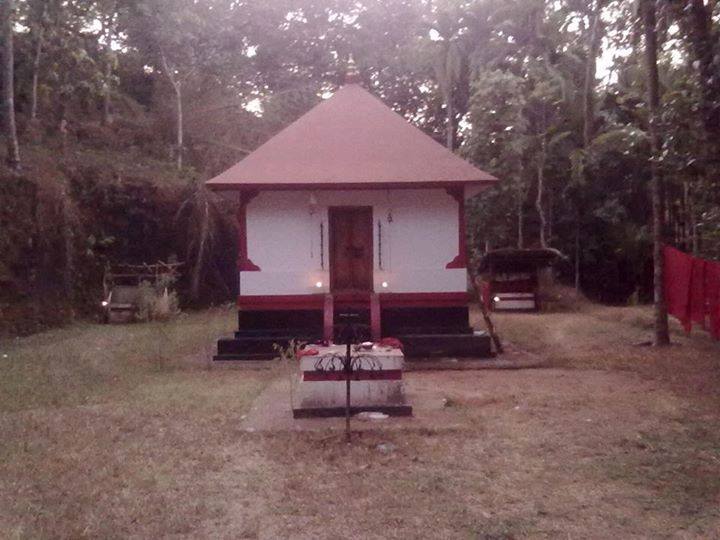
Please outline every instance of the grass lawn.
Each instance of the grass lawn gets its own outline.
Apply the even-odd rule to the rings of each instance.
[[[650,312],[644,308],[611,308],[586,305],[569,312],[499,316],[496,323],[507,341],[542,358],[548,368],[513,371],[414,372],[405,374],[415,399],[430,392],[447,397],[447,406],[423,426],[362,431],[348,447],[337,433],[325,430],[249,432],[240,425],[252,402],[270,382],[287,374],[282,369],[255,371],[208,367],[216,336],[232,331],[235,313],[223,309],[188,315],[170,323],[124,326],[81,325],[0,344],[0,538],[222,537],[227,538],[542,538],[717,537],[720,526],[720,346],[704,336],[674,336],[677,345],[661,351],[635,345],[649,338]]]

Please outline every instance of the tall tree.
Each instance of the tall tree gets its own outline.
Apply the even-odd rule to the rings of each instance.
[[[680,19],[682,26],[685,30],[697,67],[700,90],[700,108],[705,127],[709,135],[716,137],[720,135],[720,77],[718,73],[720,69],[720,25],[713,10],[718,3],[714,0],[707,2],[700,0],[688,0]]]
[[[457,146],[459,120],[468,112],[471,89],[471,72],[483,65],[484,55],[475,52],[484,50],[491,36],[491,24],[489,20],[496,8],[494,0],[478,2],[467,2],[463,0],[434,0],[427,3],[427,23],[422,27],[427,33],[426,44],[429,38],[430,51],[429,56],[434,77],[445,105],[445,136],[446,146],[452,150]]]
[[[659,85],[655,0],[639,0],[639,8],[642,21],[644,40],[644,50],[649,116],[649,132],[651,147],[651,192],[653,223],[653,244],[654,312],[655,321],[654,344],[658,346],[666,346],[670,344],[667,307],[664,288],[663,239],[664,223],[660,164],[662,149],[662,142],[660,130],[660,83]]]
[[[167,59],[167,55],[164,48],[161,46],[159,53],[160,60],[163,72],[172,86],[175,97],[176,125],[176,165],[178,170],[182,170],[183,164],[184,140],[184,121],[183,106],[182,81],[176,68],[170,66]]]
[[[102,125],[108,125],[112,123],[112,115],[111,100],[113,88],[113,72],[116,61],[115,54],[113,50],[113,42],[116,37],[118,20],[118,4],[117,0],[104,0],[98,4],[98,16],[101,22],[102,29],[101,32],[103,43],[103,52],[102,52],[104,67],[103,72],[102,91]]]
[[[435,14],[435,20],[427,25],[430,29],[431,63],[434,74],[445,103],[446,122],[445,131],[446,147],[451,150],[455,148],[457,112],[455,107],[456,97],[456,90],[467,67],[468,58],[463,36],[463,27],[462,22],[453,6],[446,6]]]
[[[527,158],[529,148],[528,121],[524,113],[527,102],[525,79],[510,73],[495,70],[481,72],[474,84],[470,101],[469,120],[473,127],[465,141],[462,150],[464,155],[485,169],[503,179],[502,183],[492,191],[492,199],[484,201],[476,213],[482,221],[478,227],[484,230],[486,243],[510,243],[513,235],[518,249],[525,246],[525,209],[529,188]],[[509,230],[515,229],[515,234],[498,231],[491,238],[487,233],[496,230],[501,223]]]
[[[549,76],[544,65],[540,64],[537,69],[529,71],[528,75],[535,86],[529,96],[523,111],[524,116],[528,119],[529,130],[532,135],[533,143],[531,148],[536,176],[536,193],[535,208],[539,217],[538,235],[540,246],[544,248],[548,247],[549,235],[551,229],[548,208],[546,200],[550,192],[548,182],[548,170],[553,151],[569,134],[561,129],[564,119],[561,113],[562,97],[562,83],[558,83],[557,78]]]
[[[457,43],[449,39],[443,39],[438,47],[433,64],[434,71],[440,88],[444,98],[446,109],[446,145],[449,150],[454,150],[456,129],[455,88],[458,83],[463,65],[463,59]]]
[[[233,76],[228,74],[227,64],[239,56],[233,48],[238,45],[230,32],[225,31],[226,15],[232,2],[228,0],[209,0],[202,2],[191,0],[137,0],[128,14],[126,27],[131,41],[143,54],[146,64],[167,81],[172,89],[175,131],[174,153],[177,169],[183,168],[186,147],[184,102],[189,87],[200,88],[206,80],[217,81],[228,86],[233,84]]]
[[[604,26],[602,20],[602,10],[607,0],[595,0],[590,16],[590,29],[587,41],[587,56],[583,87],[583,122],[582,153],[578,155],[587,163],[589,154],[596,131],[595,97],[597,81],[597,60],[601,46]],[[581,210],[578,204],[575,209],[575,235],[574,250],[575,268],[574,284],[576,292],[579,293],[581,286],[580,263],[582,252],[582,244],[580,240]],[[590,167],[582,166],[582,174],[588,177],[590,173]],[[591,178],[586,178],[582,180],[590,182]]]
[[[14,82],[15,84],[14,69],[14,33],[13,26],[14,0],[4,0],[0,8],[0,25],[3,35],[2,39],[3,47],[3,68],[2,72],[3,82],[3,106],[6,144],[7,148],[6,163],[10,169],[19,172],[21,168],[20,154],[15,115]]]
[[[37,120],[38,114],[38,91],[41,62],[46,35],[46,25],[47,1],[43,0],[39,2],[28,2],[28,20],[34,40],[33,47],[32,70],[30,105],[30,121],[33,122]]]
[[[64,141],[69,130],[70,122],[79,121],[86,116],[89,107],[95,103],[98,95],[101,91],[102,73],[100,65],[96,60],[98,47],[97,34],[89,29],[97,22],[94,3],[80,0],[53,0],[44,3],[46,24],[43,73],[46,79],[55,109],[54,121],[60,135]]]
[[[587,52],[586,69],[583,87],[583,146],[585,150],[589,149],[595,134],[596,115],[595,114],[595,94],[597,82],[597,60],[602,42],[603,32],[602,11],[606,0],[596,0],[590,16],[591,17],[590,30],[587,42]]]

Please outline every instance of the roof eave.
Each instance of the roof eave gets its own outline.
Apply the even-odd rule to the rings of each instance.
[[[498,180],[492,177],[482,179],[459,181],[428,181],[406,182],[357,182],[339,183],[333,182],[281,183],[277,182],[259,183],[217,182],[210,181],[206,182],[206,186],[213,191],[245,191],[260,190],[264,191],[285,190],[363,190],[386,189],[416,189],[439,188],[446,189],[458,187],[477,187],[483,189],[493,186]]]

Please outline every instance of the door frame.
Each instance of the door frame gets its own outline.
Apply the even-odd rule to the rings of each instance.
[[[329,285],[331,293],[344,292],[365,292],[370,293],[374,292],[374,281],[375,249],[373,233],[374,213],[373,205],[338,205],[328,207],[328,255],[329,277]],[[334,215],[340,215],[347,210],[363,210],[369,213],[370,217],[368,234],[370,251],[367,263],[370,277],[368,289],[339,289],[335,287],[334,250],[334,239],[335,231],[333,226],[334,220]]]

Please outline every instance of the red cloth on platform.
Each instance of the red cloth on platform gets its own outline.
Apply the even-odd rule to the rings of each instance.
[[[706,262],[705,275],[706,277],[705,288],[709,318],[709,330],[714,339],[720,340],[720,263],[708,261]]]
[[[668,310],[669,314],[679,319],[686,331],[689,332],[691,328],[690,295],[693,270],[693,258],[686,254],[674,248],[666,246],[663,251],[664,265],[664,286]]]
[[[690,286],[690,298],[689,302],[690,318],[691,322],[699,324],[705,329],[705,325],[707,312],[706,307],[706,296],[705,277],[706,261],[698,258],[692,258],[692,270]]]
[[[379,345],[398,349],[403,350],[403,346],[402,342],[398,339],[393,337],[382,338],[379,342]]]

